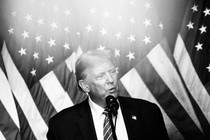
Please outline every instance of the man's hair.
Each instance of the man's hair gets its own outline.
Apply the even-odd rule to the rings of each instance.
[[[86,75],[85,70],[89,67],[90,67],[92,62],[91,60],[98,58],[100,58],[110,60],[115,66],[115,61],[113,55],[113,51],[111,49],[108,49],[104,50],[91,50],[85,53],[84,53],[77,59],[75,67],[76,73],[75,71],[77,81],[78,83],[78,81],[86,78]]]

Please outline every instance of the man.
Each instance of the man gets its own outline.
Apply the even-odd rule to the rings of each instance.
[[[119,104],[119,108],[117,111],[117,115],[111,115],[113,122],[114,126],[113,133],[110,132],[109,137],[113,137],[116,131],[116,136],[118,140],[155,140],[153,139],[167,140],[168,138],[167,132],[164,123],[162,115],[159,108],[154,104],[144,100],[125,97],[120,97],[119,95],[117,79],[117,73],[114,61],[111,54],[109,50],[103,51],[90,51],[81,55],[78,59],[76,63],[76,74],[77,80],[79,87],[82,91],[88,95],[87,99],[81,103],[69,108],[63,110],[50,119],[49,124],[49,130],[47,134],[48,140],[104,140],[104,133],[108,133],[109,129],[104,132],[103,124],[106,117],[103,112],[107,106],[106,98],[110,95],[117,99],[117,103]]]

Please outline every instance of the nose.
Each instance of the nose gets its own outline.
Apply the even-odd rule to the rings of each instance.
[[[114,82],[114,78],[113,77],[108,71],[106,74],[106,79],[107,83],[111,83],[112,84]]]

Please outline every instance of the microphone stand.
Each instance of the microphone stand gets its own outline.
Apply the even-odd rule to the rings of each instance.
[[[115,128],[113,122],[112,115],[111,111],[108,112],[108,116],[110,123],[111,127],[113,136],[113,140],[117,140],[117,135],[116,137]]]

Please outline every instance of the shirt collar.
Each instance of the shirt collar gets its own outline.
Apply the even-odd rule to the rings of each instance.
[[[90,97],[89,96],[89,100],[88,100],[92,113],[96,115],[98,119],[99,118],[100,118],[103,112],[104,112],[104,108],[103,108],[92,101]]]

